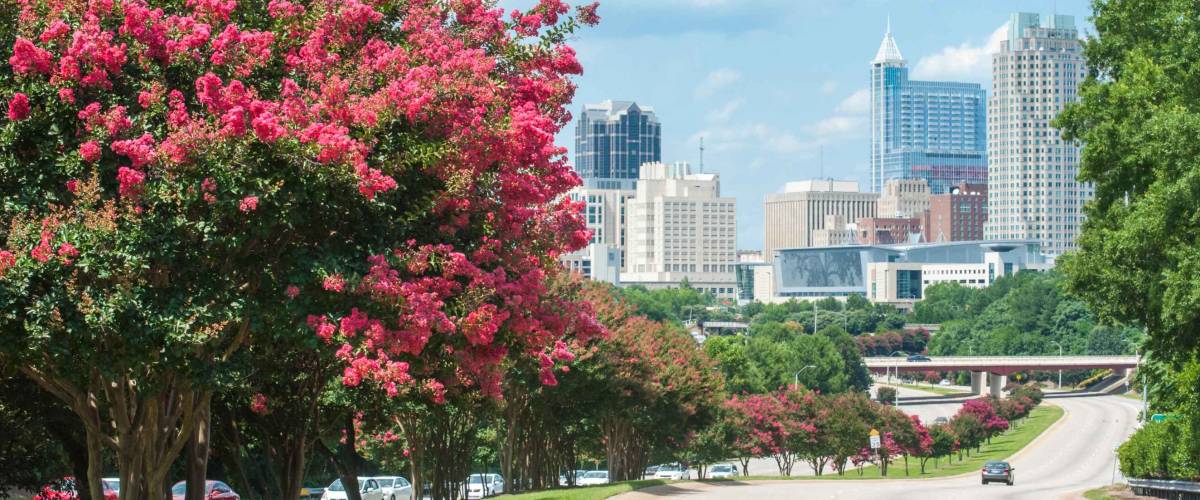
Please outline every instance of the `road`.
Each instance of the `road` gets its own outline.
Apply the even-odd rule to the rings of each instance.
[[[749,483],[681,483],[643,490],[615,497],[622,500],[647,500],[668,497],[692,500],[739,499],[763,500],[805,498],[854,499],[860,498],[921,499],[1003,498],[1019,499],[1074,498],[1085,490],[1109,484],[1113,480],[1115,460],[1114,449],[1135,430],[1139,402],[1117,395],[1047,395],[1047,402],[1061,406],[1066,411],[1063,418],[1010,460],[1014,467],[1016,484],[1012,487],[1001,484],[981,485],[977,473],[953,478],[910,480],[888,480],[838,481],[816,480],[768,481]],[[955,412],[958,403],[905,406],[901,408],[932,416]],[[1117,470],[1117,481],[1122,480]]]

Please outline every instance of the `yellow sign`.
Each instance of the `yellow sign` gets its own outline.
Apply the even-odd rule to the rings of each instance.
[[[879,436],[880,434],[877,430],[873,428],[869,433],[870,436]]]

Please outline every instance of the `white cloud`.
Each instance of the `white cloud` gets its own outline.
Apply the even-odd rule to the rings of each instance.
[[[845,114],[866,114],[870,112],[870,93],[869,89],[864,87],[856,91],[852,94],[841,101],[834,110],[838,113]]]
[[[696,145],[701,137],[705,138],[705,150],[719,153],[748,150],[757,152],[766,151],[784,154],[795,154],[813,149],[814,143],[803,141],[790,131],[777,129],[764,123],[756,122],[721,126],[713,126],[692,135],[687,142],[692,145]]]
[[[744,101],[745,100],[739,98],[730,101],[718,108],[710,110],[706,115],[706,120],[712,123],[724,123],[728,122],[736,111],[740,108]]]
[[[941,52],[930,56],[922,57],[913,68],[912,74],[914,79],[941,80],[966,80],[985,84],[990,82],[991,66],[991,55],[999,50],[1002,43],[1007,37],[1007,23],[994,30],[983,45],[975,45],[965,42],[957,46],[944,47]]]
[[[730,68],[722,68],[709,73],[704,80],[697,85],[694,91],[695,98],[702,98],[710,96],[722,89],[739,81],[742,78],[740,72]]]
[[[837,89],[838,85],[837,81],[833,80],[827,80],[821,85],[820,89],[821,93],[826,95],[834,93]]]
[[[862,129],[866,124],[866,120],[861,116],[856,116],[834,115],[821,120],[812,126],[813,132],[819,137],[823,139],[828,139],[837,136],[849,135]]]

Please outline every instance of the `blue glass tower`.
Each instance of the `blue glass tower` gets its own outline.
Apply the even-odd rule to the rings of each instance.
[[[872,139],[871,161],[872,191],[880,192],[887,180],[925,178],[933,194],[943,194],[959,183],[987,183],[986,122],[986,93],[978,83],[918,81],[908,79],[908,69],[891,33],[890,24],[871,66],[871,105]]]
[[[643,163],[661,162],[661,127],[652,108],[639,105],[631,101],[610,101],[599,104],[585,104],[576,125],[575,167],[586,187],[606,189],[633,189]]]

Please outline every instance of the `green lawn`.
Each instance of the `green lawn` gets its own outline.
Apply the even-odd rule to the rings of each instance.
[[[1061,418],[1064,412],[1059,406],[1041,405],[1033,410],[1030,416],[1017,427],[993,438],[990,444],[984,444],[978,453],[973,451],[969,457],[964,453],[962,462],[956,459],[950,464],[942,458],[937,466],[932,459],[927,463],[926,472],[921,475],[919,460],[910,457],[907,476],[903,459],[889,465],[889,479],[947,477],[977,471],[981,468],[982,464],[990,460],[1002,460],[1010,457],[1023,448],[1045,431],[1048,427]],[[827,473],[821,477],[811,476],[754,476],[729,478],[736,481],[753,480],[778,480],[782,479],[801,480],[844,480],[883,479],[880,469],[875,466],[864,467],[861,476],[857,469],[849,467],[843,477]]]
[[[900,387],[943,395],[961,395],[963,396],[970,395],[970,393],[962,390],[942,387],[934,385],[918,385],[903,383],[886,383],[880,382],[879,385]]]
[[[622,493],[653,486],[668,484],[667,480],[653,479],[655,480],[640,480],[597,486],[558,489],[511,495],[503,495],[495,498],[510,500],[602,500]]]
[[[1124,485],[1117,485],[1113,486],[1107,486],[1086,491],[1084,494],[1084,498],[1088,500],[1116,500],[1123,497],[1119,496],[1122,493],[1129,494],[1130,492],[1128,487]]]

